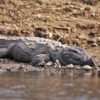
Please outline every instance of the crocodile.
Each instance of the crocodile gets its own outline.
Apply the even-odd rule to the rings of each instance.
[[[8,36],[0,35],[0,58],[9,58],[13,59],[18,62],[29,63],[33,65],[34,66],[38,66],[43,65],[48,62],[51,61],[53,62],[53,65],[57,60],[61,63],[60,64],[65,66],[69,64],[78,65],[86,65],[95,66],[95,62],[93,58],[83,49],[79,47],[75,46],[68,46],[67,44],[63,44],[60,42],[53,40],[43,38],[35,37],[24,37],[12,36]]]

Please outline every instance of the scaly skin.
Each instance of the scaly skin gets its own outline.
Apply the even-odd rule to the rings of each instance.
[[[93,60],[92,57],[91,57],[82,49],[78,47],[72,47],[65,45],[61,44],[60,42],[54,41],[48,39],[33,37],[14,37],[0,36],[0,58],[5,58],[3,57],[10,58],[11,58],[15,60],[16,61],[21,62],[30,63],[34,66],[38,66],[44,64],[46,62],[50,61],[54,62],[58,59],[62,66],[63,65],[73,64],[76,65],[85,65],[87,64],[93,66],[95,65]]]

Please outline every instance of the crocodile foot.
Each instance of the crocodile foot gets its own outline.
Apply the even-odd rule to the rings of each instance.
[[[39,54],[35,56],[34,56],[31,63],[33,66],[44,66],[46,62],[50,61],[50,56],[47,54]]]

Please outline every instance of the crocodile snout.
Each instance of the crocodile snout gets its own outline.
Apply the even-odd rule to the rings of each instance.
[[[95,66],[95,59],[91,57],[90,57],[86,63],[91,66]]]

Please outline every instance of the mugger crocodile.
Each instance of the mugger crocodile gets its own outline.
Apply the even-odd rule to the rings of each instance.
[[[75,46],[69,46],[65,44],[61,44],[61,42],[58,42],[53,40],[47,39],[36,37],[24,37],[10,36],[6,36],[0,35],[0,58],[10,58],[14,59],[14,60],[19,62],[30,63],[34,66],[38,66],[48,62],[51,61],[54,63],[57,61],[55,60],[59,60],[60,64],[63,65],[73,64],[74,65],[87,65],[94,66],[95,64],[93,59],[90,55],[89,56],[85,50],[79,47]]]

